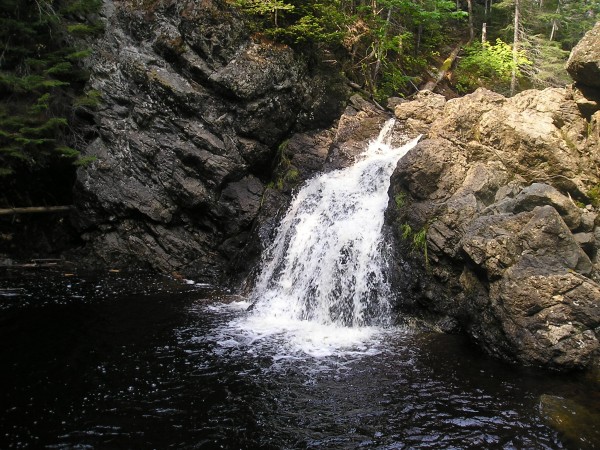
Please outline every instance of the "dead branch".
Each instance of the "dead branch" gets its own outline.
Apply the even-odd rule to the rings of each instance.
[[[0,209],[0,216],[23,214],[55,213],[64,213],[69,212],[73,209],[73,205],[67,205],[65,206],[56,206],[34,207],[20,207],[14,208]]]

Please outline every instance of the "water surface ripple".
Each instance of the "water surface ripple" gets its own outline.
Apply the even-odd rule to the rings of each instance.
[[[412,448],[455,449],[469,448],[542,449],[564,448],[557,434],[543,423],[538,408],[541,393],[584,400],[591,395],[584,381],[575,375],[564,376],[514,368],[486,358],[459,337],[405,329],[391,329],[377,333],[362,343],[315,357],[300,347],[290,349],[283,334],[257,335],[246,331],[238,325],[249,316],[241,304],[223,303],[231,298],[213,289],[157,278],[112,274],[65,278],[62,272],[40,276],[0,276],[0,356],[3,366],[0,377],[0,448],[61,448],[320,449],[405,449]]]

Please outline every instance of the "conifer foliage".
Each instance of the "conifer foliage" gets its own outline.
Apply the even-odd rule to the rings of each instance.
[[[94,92],[83,94],[83,89],[89,74],[83,69],[82,61],[90,52],[84,48],[85,38],[93,35],[102,28],[95,20],[95,16],[100,7],[100,0],[0,0],[0,182],[5,192],[14,190],[20,180],[67,163],[86,163],[79,157],[77,133],[73,132],[73,108],[78,105],[91,106],[98,100]],[[0,202],[7,203],[7,198],[0,198]]]
[[[468,46],[455,74],[459,91],[466,92],[482,86],[510,95],[517,91],[534,87],[563,86],[571,81],[565,69],[565,63],[570,51],[583,36],[587,30],[591,29],[600,16],[600,0],[484,0],[484,2],[478,0],[473,3],[473,19],[475,29],[487,30],[482,36],[482,43],[474,42]],[[512,46],[513,52],[512,62],[497,59],[500,53],[489,52],[495,49],[502,49],[499,43]],[[510,88],[503,71],[511,65]],[[496,46],[489,44],[485,41],[491,42],[496,41]]]
[[[532,87],[559,86],[569,82],[564,66],[570,50],[600,17],[600,0],[233,0],[229,1],[257,20],[261,31],[271,38],[293,45],[327,47],[329,59],[337,57],[341,70],[351,81],[370,93],[373,98],[382,100],[391,95],[407,95],[417,90],[431,73],[430,68],[437,66],[451,50],[462,45],[458,67],[451,79],[454,88],[461,94],[482,86],[507,94]]]

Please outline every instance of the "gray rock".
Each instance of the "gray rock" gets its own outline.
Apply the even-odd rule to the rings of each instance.
[[[252,42],[247,47],[241,48],[234,58],[221,68],[212,73],[209,77],[210,81],[220,86],[238,99],[249,100],[267,96],[277,91],[293,90],[300,82],[300,76],[302,68],[297,62],[293,51],[289,48]]]
[[[386,105],[388,109],[393,110],[400,104],[408,101],[407,99],[398,97],[389,97],[387,101],[387,105]]]
[[[555,208],[559,213],[567,225],[571,230],[575,230],[580,226],[582,213],[572,200],[563,195],[555,188],[546,184],[540,183],[534,183],[525,188],[515,197],[512,210],[516,213],[524,211],[532,211],[536,206],[549,205]]]
[[[592,258],[595,253],[596,244],[595,237],[594,233],[590,232],[581,232],[573,235],[575,240],[582,249]]]
[[[395,116],[399,119],[403,121],[408,132],[418,134],[426,132],[429,125],[440,115],[446,101],[445,97],[427,90],[424,90],[417,93],[413,101],[407,102],[400,102],[394,105],[394,110]]]
[[[598,22],[592,30],[588,31],[579,43],[572,50],[566,66],[568,72],[575,81],[583,85],[600,88],[600,22]]]
[[[581,218],[580,231],[585,232],[589,232],[593,231],[595,224],[598,219],[598,214],[591,210],[585,209],[582,212]]]
[[[494,315],[500,320],[504,337],[508,342],[516,360],[529,364],[535,364],[562,369],[579,368],[589,366],[597,355],[600,345],[594,329],[599,325],[598,300],[600,296],[598,285],[589,279],[575,273],[566,271],[553,272],[536,264],[527,258],[510,268],[502,279],[492,284],[490,288],[491,305]]]
[[[265,185],[270,177],[279,144],[300,124],[308,126],[330,122],[337,118],[344,104],[345,92],[334,78],[316,70],[310,75],[305,61],[288,47],[252,38],[247,27],[235,11],[222,1],[200,2],[166,0],[144,12],[142,8],[130,8],[124,3],[104,2],[105,35],[97,44],[90,65],[91,76],[89,88],[101,92],[102,104],[95,114],[97,137],[84,153],[97,158],[94,163],[78,170],[75,192],[75,223],[86,239],[88,259],[114,266],[150,267],[164,271],[178,271],[197,278],[203,275],[215,279],[224,274],[249,242],[250,233],[259,214]],[[251,260],[247,259],[238,273],[249,270]]]

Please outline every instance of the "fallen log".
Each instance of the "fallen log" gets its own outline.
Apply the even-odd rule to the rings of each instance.
[[[73,205],[65,205],[63,206],[55,206],[33,207],[20,207],[12,208],[0,209],[0,216],[23,214],[55,213],[64,213],[69,212],[73,209]]]
[[[459,42],[448,57],[446,59],[440,68],[437,75],[434,80],[431,80],[426,83],[421,90],[428,90],[433,92],[437,86],[447,74],[451,68],[459,53],[464,43]]]

